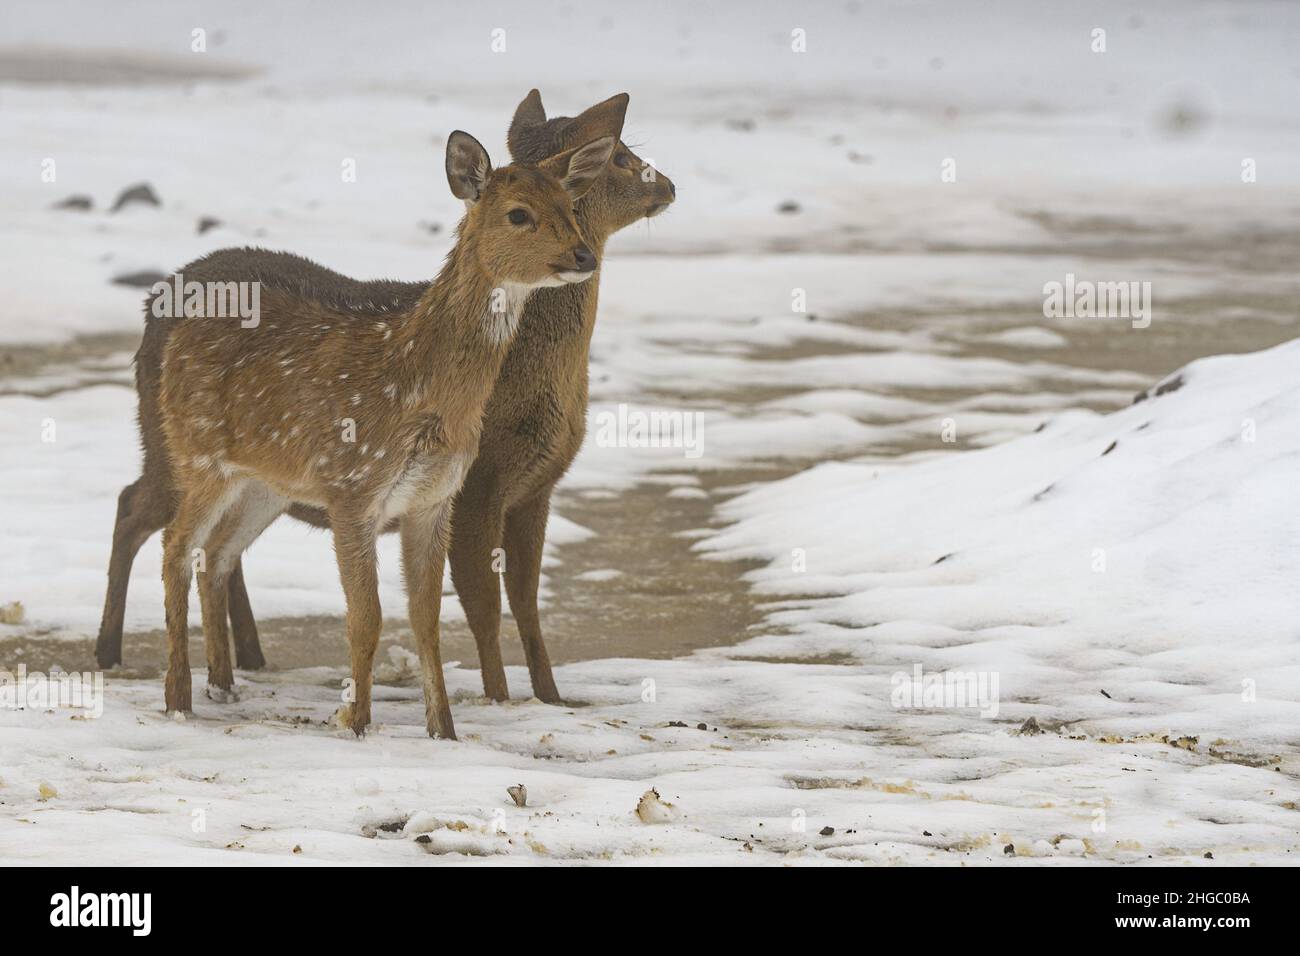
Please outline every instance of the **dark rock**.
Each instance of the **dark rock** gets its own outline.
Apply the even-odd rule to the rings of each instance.
[[[1042,729],[1034,716],[1030,716],[1022,725],[1018,732],[1021,735],[1039,735],[1043,733]]]
[[[819,832],[821,836],[828,837],[834,835],[835,830],[832,826],[827,826],[822,828]]]
[[[198,220],[197,229],[197,233],[201,235],[214,228],[224,225],[222,221],[214,217],[206,216]]]
[[[136,288],[150,288],[156,283],[167,279],[167,274],[150,270],[143,270],[138,272],[128,273],[117,276],[111,280],[113,284]]]
[[[801,208],[797,202],[790,200],[782,202],[777,208],[777,212],[785,214],[791,214],[798,213]]]
[[[701,722],[697,724],[697,729],[702,731],[708,729],[706,723]]]
[[[93,202],[92,198],[83,194],[77,194],[66,198],[53,204],[50,208],[61,210],[88,211],[93,208]]]
[[[1015,849],[1014,844],[1009,843],[1004,846],[1004,855],[1015,855]]]
[[[1185,384],[1181,372],[1159,383],[1152,389],[1137,394],[1133,400],[1134,404],[1178,390]]]
[[[115,213],[130,204],[141,204],[155,206],[160,206],[161,202],[152,188],[148,183],[140,183],[126,189],[119,195],[109,212]]]

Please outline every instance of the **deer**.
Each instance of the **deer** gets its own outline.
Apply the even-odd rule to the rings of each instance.
[[[581,448],[586,424],[588,354],[596,317],[600,268],[587,282],[537,290],[526,303],[522,321],[486,410],[478,455],[455,502],[450,557],[452,577],[477,645],[485,694],[496,701],[509,698],[500,649],[501,585],[492,557],[495,548],[504,548],[507,594],[523,643],[534,695],[545,703],[561,703],[541,631],[537,595],[551,494]],[[620,138],[630,97],[622,92],[572,117],[547,117],[539,91],[533,88],[517,107],[506,140],[514,161],[540,162],[599,135],[617,139],[607,166],[577,204],[578,223],[601,262],[606,241],[619,230],[664,212],[677,198],[674,183],[627,147]],[[124,608],[131,566],[140,546],[170,519],[173,482],[156,406],[161,353],[174,321],[149,318],[135,362],[144,467],[142,476],[122,490],[118,502],[104,611],[96,647],[97,660],[105,668],[120,662]],[[299,257],[259,250],[224,250],[188,265],[184,275],[201,280],[279,281],[326,291],[341,308],[398,311],[411,307],[428,283],[350,280]],[[228,579],[229,622],[239,668],[253,670],[266,666],[240,562],[236,561]],[[330,526],[325,509],[295,502],[288,514],[319,528]]]
[[[377,316],[358,314],[289,281],[262,286],[257,326],[209,318],[175,323],[162,350],[157,410],[175,484],[175,507],[163,533],[163,575],[168,653],[164,700],[169,714],[193,710],[187,627],[189,588],[197,571],[210,690],[218,700],[233,688],[227,620],[229,577],[244,550],[296,501],[325,509],[344,593],[353,686],[339,720],[361,737],[371,720],[371,671],[382,624],[376,565],[376,537],[389,522],[397,520],[410,619],[419,653],[427,730],[432,737],[456,738],[439,651],[440,600],[454,498],[478,450],[483,411],[533,290],[582,282],[593,277],[598,263],[575,218],[573,204],[589,189],[608,162],[615,139],[605,135],[535,164],[492,168],[487,152],[473,136],[458,130],[448,136],[445,165],[450,191],[467,205],[455,241],[438,276],[409,308]]]

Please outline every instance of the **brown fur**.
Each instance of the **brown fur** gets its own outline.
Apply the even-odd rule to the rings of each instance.
[[[588,350],[596,315],[599,274],[582,284],[536,291],[526,305],[522,324],[486,410],[478,457],[457,499],[450,556],[454,580],[479,648],[485,692],[497,700],[508,696],[499,647],[500,585],[490,559],[494,548],[505,547],[507,593],[524,643],[535,695],[551,703],[559,700],[542,639],[537,608],[537,588],[550,494],[582,445],[586,424]],[[121,493],[104,615],[96,650],[101,667],[120,662],[122,618],[131,563],[142,542],[170,519],[172,480],[157,415],[157,379],[162,347],[173,321],[150,319],[136,360],[140,427],[144,450],[144,475]],[[296,256],[262,250],[224,250],[184,268],[187,280],[259,281],[308,293],[342,311],[371,316],[409,309],[426,288],[426,284],[352,280]],[[648,181],[641,173],[644,164],[620,142],[606,171],[577,205],[578,221],[599,259],[607,236],[673,202],[674,184],[660,173]],[[518,106],[508,137],[514,159],[535,162],[597,135],[619,135],[627,102],[625,94],[608,99],[574,118],[548,119],[535,89]],[[238,562],[229,579],[231,625],[239,667],[256,669],[264,662]],[[329,523],[322,509],[298,503],[289,508],[293,516],[322,528]]]
[[[211,688],[226,693],[232,684],[227,627],[229,578],[246,547],[296,500],[326,509],[345,593],[354,685],[346,722],[360,735],[369,723],[371,670],[381,624],[375,557],[375,538],[389,520],[398,516],[411,619],[421,657],[429,734],[455,737],[438,648],[438,612],[453,498],[478,447],[482,414],[529,292],[540,285],[589,278],[596,261],[584,242],[571,208],[604,168],[615,142],[609,136],[532,167],[491,168],[481,145],[459,132],[448,141],[447,178],[455,194],[471,203],[443,270],[412,307],[377,320],[336,308],[331,302],[277,285],[261,289],[261,323],[252,329],[214,318],[178,321],[163,346],[158,407],[176,493],[175,511],[164,532],[164,578],[169,646],[166,698],[168,711],[191,709],[186,619],[192,555],[200,555],[199,580]]]

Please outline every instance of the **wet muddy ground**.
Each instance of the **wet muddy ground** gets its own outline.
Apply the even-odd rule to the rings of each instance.
[[[778,478],[815,463],[808,460],[756,460],[752,467],[701,474],[702,495],[672,495],[668,484],[648,483],[616,495],[561,492],[555,500],[556,511],[595,533],[587,541],[558,548],[561,565],[548,569],[549,595],[542,617],[548,648],[554,663],[605,657],[673,657],[699,648],[737,643],[761,629],[763,614],[744,582],[745,565],[702,559],[691,550],[694,533],[716,521],[714,506],[749,483]],[[984,340],[991,332],[1043,325],[1035,306],[984,307],[960,311],[893,310],[852,316],[846,321],[879,330],[927,329],[948,354],[996,358],[1013,362],[1045,362],[1100,371],[1130,371],[1150,385],[1197,356],[1261,349],[1300,335],[1292,300],[1263,282],[1236,289],[1221,289],[1163,306],[1149,329],[1131,330],[1120,320],[1082,320],[1057,329],[1067,340],[1047,347],[1022,347]],[[0,394],[44,395],[105,382],[133,387],[129,360],[137,342],[133,334],[113,334],[51,346],[0,347]],[[261,639],[271,669],[320,665],[343,667],[349,662],[341,617],[261,618]],[[1075,250],[1079,257],[1136,254],[1145,260],[1209,267],[1207,241],[1139,244],[1120,225],[1093,222]],[[33,632],[0,641],[0,665],[93,670],[93,637],[53,639]],[[1060,395],[1078,395],[1073,404],[1103,411],[1131,400],[1131,395],[1066,383],[1043,382],[1025,396],[1029,410],[1059,405]],[[156,676],[163,665],[164,637],[161,629],[127,633],[119,676]],[[738,388],[710,395],[710,402],[740,417],[781,393],[768,388]],[[477,667],[474,643],[463,621],[444,622],[444,660]],[[980,397],[981,390],[953,381],[941,388],[885,390],[895,397],[945,403]],[[1235,246],[1236,267],[1279,278],[1285,259],[1274,244],[1254,259]],[[413,650],[403,608],[386,608],[388,617],[378,659],[384,662],[393,643]],[[754,360],[776,360],[843,351],[841,346],[816,345],[752,351]],[[930,438],[859,448],[856,453],[886,457],[937,447]],[[503,648],[508,665],[524,663],[511,618],[503,621]],[[658,393],[627,397],[691,407],[699,397]],[[197,627],[191,637],[191,659],[204,660]],[[246,565],[250,578],[258,574],[255,552]],[[1074,227],[1048,219],[1043,223],[1062,229]],[[864,381],[863,390],[883,391]],[[331,546],[322,534],[319,547]]]

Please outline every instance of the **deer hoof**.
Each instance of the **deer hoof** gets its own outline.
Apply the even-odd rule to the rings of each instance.
[[[208,699],[214,702],[223,704],[239,702],[240,697],[233,687],[223,688],[212,684],[208,684],[206,690],[206,695]]]

